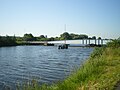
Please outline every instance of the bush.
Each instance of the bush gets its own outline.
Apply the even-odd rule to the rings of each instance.
[[[112,42],[108,42],[107,45],[107,47],[111,47],[116,48],[120,47],[120,40],[112,40]]]
[[[103,47],[97,47],[99,48],[95,48],[94,52],[92,53],[90,57],[93,58],[100,57],[102,55],[105,48]]]

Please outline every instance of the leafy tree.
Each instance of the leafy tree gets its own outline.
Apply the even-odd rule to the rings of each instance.
[[[34,36],[30,33],[31,34],[24,34],[23,40],[24,39],[26,41],[34,41],[35,40]]]
[[[100,37],[98,37],[98,39],[103,39]]]
[[[71,40],[80,39],[88,39],[88,36],[83,34],[78,35],[80,34],[72,34],[74,33],[70,34],[71,38],[73,39]]]
[[[40,38],[45,38],[45,36],[44,35],[40,35]]]
[[[74,33],[70,34],[71,38],[71,39],[75,40],[76,39],[80,39],[80,35],[76,34],[72,34]]]
[[[56,41],[61,39],[59,37],[55,37],[54,40]]]
[[[70,34],[68,32],[64,32],[64,33],[60,35],[60,39],[63,40],[70,40],[71,38]]]
[[[16,41],[21,42],[19,41],[23,41],[23,37],[16,37]]]
[[[14,36],[15,37],[11,36],[0,36],[0,46],[10,46],[17,45],[16,41],[16,37]]]
[[[115,40],[117,39],[113,40],[111,41],[113,42],[108,42],[107,45],[109,47],[115,48],[119,48],[120,46],[120,40]]]
[[[88,39],[92,39],[90,36]]]
[[[120,40],[120,37],[117,39]]]
[[[92,39],[96,39],[96,36],[93,36]]]
[[[79,39],[88,39],[88,36],[84,34],[80,34],[79,37]]]
[[[70,33],[66,32],[62,34],[61,33],[60,38],[61,40],[65,40],[64,39],[68,40],[72,39],[70,40],[81,39],[88,39],[88,36],[84,34],[79,34],[81,35],[77,34],[72,34],[74,33],[68,34]]]
[[[48,37],[48,41],[54,41],[56,39],[53,37],[49,38]]]

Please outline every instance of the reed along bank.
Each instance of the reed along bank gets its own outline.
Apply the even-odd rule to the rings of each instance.
[[[72,72],[70,76],[64,80],[64,81],[53,84],[49,86],[50,85],[45,85],[45,84],[41,86],[38,84],[36,80],[34,80],[28,84],[28,83],[22,86],[22,89],[23,90],[117,90],[115,89],[119,86],[120,78],[120,41],[118,40],[113,40],[113,41],[108,43],[107,45],[102,47],[96,48],[90,56],[88,60],[87,59],[81,67],[80,65],[80,68],[73,72]],[[19,88],[16,89],[21,90],[21,88],[17,87]]]

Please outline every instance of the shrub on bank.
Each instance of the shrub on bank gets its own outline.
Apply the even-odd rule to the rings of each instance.
[[[120,40],[112,40],[112,42],[108,42],[107,45],[107,47],[111,47],[116,48],[120,47]]]
[[[73,73],[72,72],[70,76],[62,82],[57,83],[50,86],[46,85],[39,86],[37,83],[36,81],[35,84],[32,82],[34,84],[30,84],[24,85],[24,89],[22,90],[111,90],[115,89],[115,85],[116,85],[119,80],[120,82],[120,47],[120,42],[115,40],[107,44],[106,47],[96,48],[93,52],[90,57],[76,72]]]

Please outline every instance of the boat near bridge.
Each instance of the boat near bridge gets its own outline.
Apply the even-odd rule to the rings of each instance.
[[[28,41],[23,43],[23,45],[36,45],[51,46],[57,46],[59,50],[60,49],[68,49],[68,47],[99,47],[103,45],[106,45],[106,43],[111,41],[111,39],[91,39],[93,40],[87,39],[82,39],[78,40],[69,40],[63,41],[65,40],[59,41]]]
[[[99,47],[105,45],[107,45],[105,44],[113,40],[109,39],[80,39],[78,40],[69,40],[63,41],[65,40],[57,41],[50,41],[47,43],[51,43],[55,45],[56,46],[58,46],[66,44],[69,46],[67,47]]]

